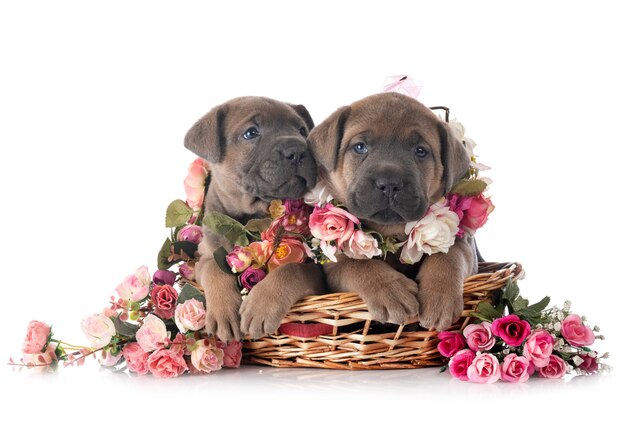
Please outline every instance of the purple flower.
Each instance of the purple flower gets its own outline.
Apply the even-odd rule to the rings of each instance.
[[[185,226],[181,228],[177,235],[177,241],[187,241],[191,242],[195,244],[199,244],[203,237],[202,228],[197,225],[191,224]]]
[[[260,269],[256,269],[249,266],[240,276],[240,281],[244,288],[245,288],[249,291],[258,283],[265,278],[266,274],[264,270]]]
[[[157,270],[153,276],[153,283],[160,285],[172,285],[175,283],[176,275],[174,272],[167,270]]]

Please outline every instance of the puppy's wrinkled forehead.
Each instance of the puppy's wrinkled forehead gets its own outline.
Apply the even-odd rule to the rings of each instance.
[[[407,101],[406,95],[395,93],[385,93],[367,97],[351,105],[351,112],[345,129],[344,140],[349,140],[362,133],[373,139],[393,139],[397,142],[411,138],[416,134],[426,140],[438,140],[438,131],[439,119],[430,109],[416,101]]]
[[[305,123],[295,110],[284,103],[269,98],[259,97],[241,97],[229,101],[228,106],[229,111],[224,122],[228,128],[235,129],[239,126],[244,126],[250,124],[270,129],[292,129],[299,130]]]

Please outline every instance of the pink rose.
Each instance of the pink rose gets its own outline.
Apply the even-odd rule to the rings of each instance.
[[[249,291],[258,283],[265,278],[266,274],[264,270],[260,269],[256,269],[252,267],[248,267],[239,277],[241,283],[243,287]]]
[[[243,345],[242,342],[236,341],[232,341],[227,344],[217,339],[217,347],[221,349],[224,353],[223,358],[223,363],[224,367],[233,368],[239,368],[241,363],[242,355],[242,349]]]
[[[169,378],[176,377],[184,373],[188,368],[181,351],[166,349],[161,349],[151,353],[147,360],[147,365],[150,372],[155,376],[161,378]]]
[[[311,233],[314,237],[324,241],[330,241],[337,240],[337,244],[341,245],[349,239],[354,231],[354,227],[359,224],[359,220],[354,216],[346,211],[331,204],[327,204],[322,207],[316,206],[309,219],[309,225]]]
[[[510,354],[505,357],[501,366],[501,379],[508,382],[515,383],[526,382],[534,371],[534,366],[527,358],[514,354]]]
[[[157,270],[153,276],[153,281],[155,284],[164,285],[164,284],[169,285],[174,285],[176,278],[176,274],[169,270]]]
[[[453,332],[443,331],[438,334],[439,344],[438,342],[437,348],[441,355],[448,358],[452,357],[466,346],[465,339],[461,334],[457,332]]]
[[[209,163],[200,157],[192,162],[188,169],[188,174],[184,181],[184,186],[187,198],[187,204],[193,209],[197,211],[201,210],[203,204],[205,187],[205,181],[209,173]]]
[[[520,346],[530,333],[531,331],[531,325],[526,321],[521,319],[516,315],[512,314],[493,321],[491,327],[492,333],[496,336],[502,338],[505,343],[510,346]]]
[[[126,361],[128,367],[130,371],[136,373],[140,375],[144,375],[148,373],[149,369],[147,363],[149,355],[137,342],[132,342],[125,345],[122,349],[122,354]]]
[[[465,336],[468,347],[474,351],[485,351],[489,350],[494,346],[496,341],[491,332],[491,324],[487,322],[483,322],[479,324],[469,324],[463,331],[463,335]]]
[[[25,364],[30,365],[49,365],[53,362],[58,360],[55,352],[57,344],[53,343],[49,343],[46,348],[42,352],[41,350],[36,353],[23,353],[23,359]]]
[[[195,280],[195,264],[193,263],[183,263],[183,264],[179,266],[179,271],[181,275],[184,279],[191,280]]]
[[[467,370],[467,376],[469,381],[476,383],[493,383],[499,380],[500,376],[500,366],[497,358],[491,354],[487,353],[476,356]]]
[[[592,345],[595,340],[595,336],[592,330],[583,323],[581,317],[576,314],[571,314],[563,320],[561,328],[561,334],[569,344],[580,347]]]
[[[345,255],[354,259],[370,259],[375,256],[381,256],[382,252],[378,246],[378,241],[375,237],[368,233],[366,233],[361,230],[356,230],[342,246]]]
[[[564,360],[559,357],[555,355],[550,355],[548,361],[546,365],[538,368],[538,372],[541,377],[552,379],[557,379],[562,378],[565,374],[567,369],[567,365]]]
[[[222,349],[218,348],[216,344],[207,339],[201,339],[196,342],[191,353],[191,362],[195,369],[205,373],[211,373],[209,372],[220,370],[223,364],[224,352]]]
[[[154,313],[163,319],[171,319],[174,315],[177,299],[178,301],[178,293],[172,286],[166,285],[155,285],[150,295],[155,308]]]
[[[202,227],[194,224],[189,224],[180,229],[177,235],[177,241],[186,241],[191,242],[195,244],[199,244],[203,238],[203,234]]]
[[[129,301],[136,302],[144,299],[148,295],[151,282],[150,274],[146,266],[139,267],[134,275],[129,275],[116,289],[116,291],[121,298]]]
[[[489,214],[495,209],[490,199],[485,197],[482,193],[478,195],[469,197],[453,194],[449,199],[449,206],[458,216],[460,220],[460,224],[461,228],[466,230],[471,234],[475,233],[475,231],[483,226],[487,222]]]
[[[28,324],[27,333],[22,346],[22,352],[26,354],[38,354],[43,352],[50,335],[50,327],[45,323],[34,320]]]
[[[192,298],[185,301],[184,303],[177,306],[175,311],[174,318],[176,325],[181,333],[184,333],[188,331],[196,331],[202,329],[205,325],[205,314],[206,314],[204,306],[200,301]]]
[[[241,273],[252,264],[252,255],[248,249],[244,247],[237,246],[226,256],[226,260],[233,273]]]
[[[598,364],[597,359],[592,357],[589,355],[582,355],[584,356],[579,356],[583,361],[579,366],[578,364],[578,368],[584,371],[585,373],[590,374],[596,373],[598,370]]]
[[[252,260],[251,266],[254,268],[259,268],[264,266],[271,254],[272,242],[266,240],[254,242],[248,245],[245,249],[251,256]]]
[[[280,266],[289,263],[302,263],[308,258],[306,251],[302,242],[296,239],[284,238],[280,243],[267,263],[268,270],[271,271]]]
[[[523,354],[527,359],[533,363],[536,368],[540,368],[546,366],[548,363],[553,350],[554,340],[551,334],[545,330],[541,329],[535,329],[530,335],[524,345]]]
[[[91,343],[92,348],[98,349],[106,346],[110,343],[112,338],[116,333],[115,327],[113,321],[108,317],[102,314],[96,314],[84,318],[81,322],[81,328]]]
[[[473,361],[476,356],[475,352],[468,349],[464,349],[459,351],[453,356],[451,358],[448,364],[449,369],[452,376],[463,381],[468,381],[468,376],[467,372]]]
[[[148,314],[144,319],[142,324],[136,334],[137,341],[141,347],[146,352],[150,352],[169,344],[169,333],[168,333],[164,322],[154,314]]]

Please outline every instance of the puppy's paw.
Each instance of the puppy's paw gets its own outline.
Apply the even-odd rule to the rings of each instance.
[[[240,320],[238,312],[241,301],[241,296],[236,292],[227,294],[219,301],[212,301],[207,295],[206,320],[206,324],[205,329],[207,334],[216,336],[222,341],[227,342],[234,340],[240,340],[242,336],[240,330]]]
[[[425,328],[433,328],[439,331],[447,329],[460,318],[464,307],[462,292],[455,293],[438,291],[432,290],[420,289],[418,296],[420,306],[419,321],[421,326]]]
[[[360,294],[367,305],[373,320],[398,324],[402,324],[409,318],[418,314],[419,310],[419,304],[417,299],[418,289],[416,282],[406,277],[395,270],[388,272],[384,275],[385,279],[368,285],[372,287],[372,289],[361,290]]]
[[[241,304],[239,311],[241,322],[240,327],[241,333],[249,335],[254,339],[258,339],[264,335],[274,333],[278,328],[282,319],[293,305],[282,296],[271,289],[272,285],[265,281],[255,286]]]

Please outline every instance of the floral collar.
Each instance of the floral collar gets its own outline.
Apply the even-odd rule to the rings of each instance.
[[[470,167],[465,177],[459,182],[440,200],[431,206],[421,219],[406,223],[404,231],[407,236],[405,240],[399,240],[393,237],[385,237],[367,227],[332,197],[327,186],[319,184],[301,200],[275,200],[271,202],[268,211],[270,217],[263,219],[253,219],[245,225],[227,216],[217,213],[207,213],[203,220],[204,225],[215,234],[220,234],[236,246],[229,252],[222,248],[213,253],[216,261],[225,272],[237,274],[244,296],[271,271],[284,264],[310,260],[316,263],[336,262],[339,254],[355,259],[385,258],[387,254],[399,254],[400,261],[407,264],[417,264],[425,254],[447,253],[457,238],[467,234],[472,235],[485,224],[494,207],[489,197],[484,195],[490,180],[479,176],[479,171],[490,169],[478,163],[473,151],[476,144],[469,138],[464,137],[464,128],[460,123],[453,121],[449,124],[467,150],[471,158]]]

